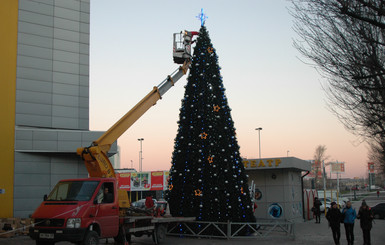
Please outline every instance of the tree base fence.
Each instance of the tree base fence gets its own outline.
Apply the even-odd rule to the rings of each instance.
[[[258,238],[262,239],[277,238],[288,238],[295,239],[295,224],[293,221],[285,220],[259,220],[261,221],[248,223],[242,222],[221,222],[199,221],[190,221],[174,223],[168,226],[167,235],[185,237],[219,238],[226,239],[254,239]]]

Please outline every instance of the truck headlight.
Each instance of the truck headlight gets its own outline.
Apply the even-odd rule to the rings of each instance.
[[[67,220],[66,227],[67,228],[80,228],[81,224],[81,218],[70,218]]]

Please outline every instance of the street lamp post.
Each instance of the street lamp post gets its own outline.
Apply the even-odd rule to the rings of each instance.
[[[258,130],[259,142],[259,159],[261,159],[261,148],[260,135],[260,131],[263,129],[260,127],[255,129],[256,130]]]
[[[139,138],[138,140],[140,143],[139,159],[139,172],[142,172],[142,159],[143,161],[142,152],[142,140],[143,142],[144,138]]]

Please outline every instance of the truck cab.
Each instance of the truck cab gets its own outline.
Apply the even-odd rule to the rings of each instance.
[[[73,179],[61,180],[35,211],[32,216],[34,220],[34,227],[30,227],[30,237],[36,241],[36,244],[53,244],[59,241],[66,241],[84,244],[95,244],[92,242],[100,238],[117,237],[119,230],[119,204],[116,178],[87,178],[85,179]]]

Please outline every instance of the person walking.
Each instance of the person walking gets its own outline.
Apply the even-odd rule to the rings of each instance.
[[[340,224],[342,219],[342,215],[338,207],[337,206],[336,202],[332,202],[331,204],[331,208],[328,211],[326,215],[326,220],[327,218],[330,227],[331,227],[334,243],[337,245],[339,245],[340,237]]]
[[[315,197],[313,205],[314,210],[313,213],[316,218],[316,223],[320,223],[320,214],[321,216],[320,206],[322,205],[319,199],[317,198],[319,197]]]
[[[362,230],[363,233],[364,245],[369,245],[371,244],[370,240],[370,231],[372,227],[373,214],[369,206],[365,203],[367,202],[363,201],[358,213],[357,218],[358,219],[360,219],[360,226]]]
[[[377,190],[377,196],[379,199],[380,192],[381,191]]]
[[[346,204],[346,207],[343,209],[342,214],[344,218],[343,222],[344,224],[346,236],[347,242],[348,240],[348,245],[352,245],[354,242],[354,224],[356,217],[356,213],[355,209],[352,208],[351,203],[349,200]]]

